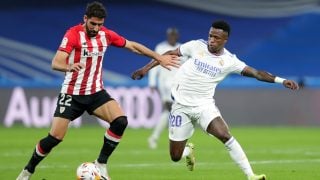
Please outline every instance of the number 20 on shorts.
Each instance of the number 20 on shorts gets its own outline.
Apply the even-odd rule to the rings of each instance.
[[[176,115],[176,116],[170,113],[169,118],[169,123],[170,127],[180,127],[182,123],[182,117],[180,115]]]

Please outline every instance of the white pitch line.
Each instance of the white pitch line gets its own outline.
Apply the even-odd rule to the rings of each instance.
[[[295,160],[270,160],[254,161],[250,161],[251,164],[291,164],[304,163],[309,162],[320,163],[320,159],[299,159]],[[136,167],[155,167],[173,165],[177,165],[180,163],[176,163],[173,162],[169,163],[146,163],[128,164],[115,164],[111,166],[116,167],[131,167],[129,168]],[[231,161],[229,162],[197,162],[196,165],[199,166],[205,166],[212,165],[214,166],[223,164],[226,165],[232,165],[235,163]]]
[[[311,162],[320,163],[320,159],[297,159],[293,160],[272,160],[256,161],[250,161],[251,164],[285,164],[300,163]]]
[[[179,166],[183,163],[182,161],[177,163],[172,162],[164,163],[126,163],[122,164],[116,163],[112,163],[109,165],[113,167],[130,168],[143,168],[150,167],[148,168],[161,167]],[[309,163],[320,163],[320,159],[300,159],[290,160],[286,159],[288,160],[270,160],[254,161],[250,161],[251,164],[290,164]],[[234,162],[230,161],[228,162],[197,162],[196,166],[205,166],[203,167],[222,165],[234,165]],[[58,164],[54,165],[39,165],[38,169],[56,169],[56,168],[60,169],[71,168],[75,168],[68,165],[63,165]],[[11,167],[5,166],[0,166],[0,170],[16,169],[21,167],[13,166],[9,166]]]

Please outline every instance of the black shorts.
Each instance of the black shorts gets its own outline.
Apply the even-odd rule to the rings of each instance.
[[[57,106],[54,115],[54,117],[60,117],[68,119],[72,121],[80,116],[86,111],[91,115],[95,109],[96,109],[102,105],[109,101],[114,100],[105,90],[102,90],[94,94],[88,95],[72,95],[61,93],[60,92],[58,100],[57,102]]]

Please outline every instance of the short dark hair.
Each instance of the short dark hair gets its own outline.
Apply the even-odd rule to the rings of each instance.
[[[218,29],[222,29],[223,31],[228,33],[228,37],[229,37],[231,30],[230,25],[226,22],[222,20],[217,20],[219,21],[216,21],[212,23],[212,27]]]
[[[94,17],[101,18],[105,18],[107,13],[105,8],[102,3],[95,1],[91,3],[88,3],[87,5],[85,15],[89,18]]]
[[[172,33],[177,34],[179,34],[179,30],[175,27],[171,27],[167,28],[167,29],[166,33],[167,35]]]

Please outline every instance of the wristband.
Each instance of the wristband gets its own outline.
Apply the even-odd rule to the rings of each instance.
[[[283,83],[286,79],[281,78],[276,76],[274,80],[274,83],[284,84]]]

